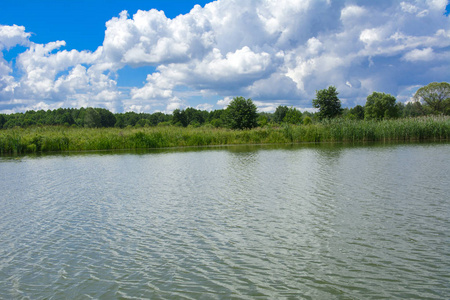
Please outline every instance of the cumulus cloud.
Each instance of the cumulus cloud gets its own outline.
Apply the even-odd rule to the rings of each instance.
[[[413,62],[416,61],[430,61],[433,59],[434,55],[433,49],[431,48],[424,48],[426,49],[418,50],[420,49],[415,49],[405,54],[403,58],[404,58],[404,60]]]
[[[9,49],[17,45],[23,45],[25,46],[29,44],[29,38],[32,34],[25,32],[25,26],[20,26],[14,25],[12,26],[0,26],[0,51],[5,49]]]
[[[218,101],[217,100],[217,105],[218,105],[225,108],[230,104],[233,99],[231,98],[233,97],[225,97],[225,98]]]
[[[49,41],[46,45],[30,42],[31,36],[22,26],[0,26],[0,111],[49,106],[101,106],[117,111],[170,111],[191,106],[209,110],[226,106],[233,96],[251,97],[262,111],[272,110],[279,104],[305,108],[310,107],[316,91],[334,84],[346,105],[364,104],[365,97],[375,90],[403,96],[404,90],[438,80],[443,81],[449,79],[450,20],[444,13],[448,0],[389,1],[265,0],[248,0],[240,1],[222,0],[212,2],[202,7],[197,5],[187,14],[171,19],[159,10],[138,11],[132,16],[125,11],[107,21],[104,41],[95,52],[80,50],[64,51],[65,41]],[[144,84],[126,89],[118,86],[117,71],[127,66],[136,68],[152,66],[156,71],[148,75]],[[3,53],[18,45],[24,46],[28,49],[17,57],[15,67],[3,58]],[[197,97],[190,97],[186,89],[195,92]],[[210,95],[196,102],[201,95]]]

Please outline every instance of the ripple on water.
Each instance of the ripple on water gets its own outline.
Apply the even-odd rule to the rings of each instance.
[[[423,147],[413,146],[311,148],[233,151],[222,150],[134,155],[49,156],[37,159],[25,159],[19,164],[0,162],[2,171],[12,175],[1,180],[0,211],[0,293],[5,298],[59,299],[64,298],[136,298],[187,299],[238,298],[242,299],[269,298],[352,299],[383,298],[442,299],[449,295],[450,248],[449,193],[448,146]]]

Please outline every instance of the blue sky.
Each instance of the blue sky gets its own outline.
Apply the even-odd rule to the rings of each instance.
[[[38,0],[6,0],[1,4],[0,25],[11,25],[15,24],[25,26],[28,32],[33,32],[32,41],[38,43],[45,43],[58,40],[65,40],[67,44],[65,49],[89,50],[94,51],[102,44],[104,37],[105,23],[125,9],[132,15],[139,10],[148,10],[152,9],[163,10],[168,18],[173,18],[179,15],[188,13],[197,4],[204,6],[208,1],[171,0],[167,1],[143,0],[136,1],[110,0]]]
[[[225,107],[234,96],[251,97],[261,111],[272,111],[279,105],[293,106],[303,110],[310,110],[315,91],[332,85],[336,86],[344,106],[363,105],[367,96],[374,91],[389,93],[397,97],[398,101],[407,102],[418,88],[434,81],[448,81],[450,77],[450,37],[449,4],[447,0],[427,0],[395,1],[297,0],[143,1],[96,0],[58,1],[7,0],[2,3],[0,13],[0,114],[30,110],[89,106],[104,107],[116,112],[128,111],[147,112],[161,111],[170,113],[173,109],[191,107],[210,110]]]

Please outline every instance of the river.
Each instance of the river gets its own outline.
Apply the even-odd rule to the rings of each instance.
[[[74,153],[0,158],[0,299],[257,299],[406,299],[448,299],[450,295],[450,143],[427,143],[423,144],[324,145],[264,146],[243,146],[200,149],[152,150],[131,153],[123,152]]]

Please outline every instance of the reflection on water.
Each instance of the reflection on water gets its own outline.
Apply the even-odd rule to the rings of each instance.
[[[425,298],[443,299],[449,295],[450,245],[449,199],[450,187],[449,144],[355,146],[327,145],[213,148],[109,153],[71,154],[0,159],[0,298],[169,298],[195,299],[202,298],[310,298],[314,299]]]

